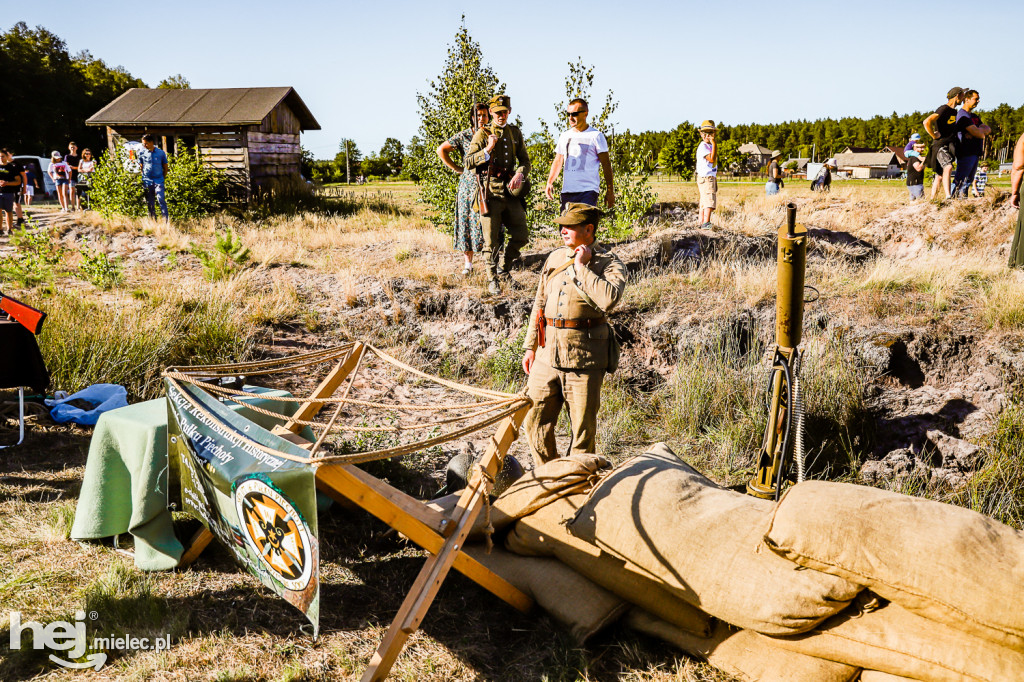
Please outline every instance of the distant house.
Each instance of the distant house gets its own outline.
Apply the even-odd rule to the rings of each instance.
[[[748,170],[756,171],[766,166],[770,163],[772,150],[759,144],[749,142],[739,147],[737,151],[741,154],[746,155],[746,166]]]
[[[899,160],[901,167],[905,168],[907,162],[903,146],[886,146],[879,150],[879,152],[891,152],[895,154]]]
[[[902,173],[898,157],[894,152],[883,152],[841,153],[834,155],[838,172],[853,178],[882,178],[897,177]]]
[[[859,153],[872,153],[877,151],[876,149],[869,147],[858,147],[848,146],[838,153],[840,154]]]
[[[798,175],[802,175],[806,173],[808,163],[811,159],[807,158],[799,157],[797,158],[790,158],[781,164],[785,170],[795,176]],[[795,162],[796,166],[790,171],[790,166]]]
[[[145,132],[155,135],[157,145],[170,155],[186,147],[196,150],[206,165],[222,170],[233,187],[247,198],[258,187],[269,187],[282,180],[300,179],[300,132],[307,130],[320,130],[320,125],[292,87],[260,87],[255,88],[197,89],[130,89],[88,119],[87,126],[106,126],[108,145],[112,152],[120,141],[138,141]]]

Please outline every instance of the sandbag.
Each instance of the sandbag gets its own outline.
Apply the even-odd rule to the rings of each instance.
[[[478,544],[465,545],[464,552],[535,600],[537,605],[570,631],[577,643],[581,645],[606,626],[616,621],[632,606],[555,559],[519,556],[496,546],[488,553],[485,546]]]
[[[685,631],[704,637],[709,636],[711,631],[711,617],[669,592],[660,583],[630,564],[568,534],[563,521],[572,517],[585,500],[587,495],[581,494],[561,499],[520,520],[512,527],[505,540],[506,547],[513,552],[527,556],[543,556],[555,558],[609,591]]]
[[[739,679],[754,682],[852,682],[861,673],[859,668],[805,655],[773,646],[767,638],[748,630],[740,630],[718,620],[710,637],[702,638],[685,632],[635,607],[623,618],[623,624],[631,629],[663,640]]]
[[[575,454],[553,460],[528,471],[492,502],[489,513],[481,513],[472,526],[469,537],[473,541],[482,538],[489,521],[495,532],[500,532],[521,517],[528,515],[565,496],[589,492],[605,473],[610,470],[610,462],[602,456],[591,454]],[[455,508],[461,493],[454,493],[430,502],[430,507],[450,514]]]
[[[770,638],[775,645],[792,651],[926,682],[987,682],[1024,680],[1024,652],[1013,650],[918,615],[896,604],[876,599],[870,592],[866,592],[844,612],[826,621],[813,631],[795,636]]]
[[[879,671],[871,670],[864,670],[856,682],[916,682],[909,678],[890,674]]]
[[[704,612],[736,626],[770,634],[803,633],[844,608],[861,590],[862,586],[836,576],[803,568],[761,547],[775,504],[721,488],[676,457],[665,444],[658,444],[646,453],[628,460],[605,477],[593,490],[589,499],[568,526],[569,533],[635,565],[664,583],[665,587]]]
[[[1024,534],[981,514],[960,507],[859,485],[806,480],[790,489],[779,504],[763,541],[776,553],[803,566],[830,573],[865,586],[877,594],[926,617],[1007,646],[1024,650]]]

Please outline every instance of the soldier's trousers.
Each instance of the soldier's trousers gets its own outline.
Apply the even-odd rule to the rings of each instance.
[[[530,373],[527,386],[527,394],[534,402],[534,406],[526,416],[523,427],[526,433],[534,463],[538,465],[558,457],[555,435],[556,424],[563,405],[568,404],[572,442],[571,453],[595,453],[598,415],[601,388],[606,371],[601,369],[571,371],[554,369],[545,362],[535,361]]]
[[[504,250],[504,255],[501,261],[503,269],[508,272],[513,261],[519,258],[521,249],[528,243],[528,231],[525,212],[522,202],[516,197],[491,195],[489,199],[489,216],[481,216],[484,245],[482,254],[486,264],[488,279],[495,280],[503,241],[503,226],[508,235],[508,242]]]

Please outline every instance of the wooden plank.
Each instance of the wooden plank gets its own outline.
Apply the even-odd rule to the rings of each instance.
[[[298,152],[290,153],[261,153],[250,150],[249,159],[252,166],[265,165],[294,164],[298,164],[300,158]]]
[[[210,543],[214,537],[212,532],[203,527],[194,534],[189,544],[178,563],[178,568],[185,568],[192,564],[200,555]]]
[[[362,343],[356,342],[347,357],[336,365],[323,380],[310,397],[316,399],[326,398],[331,396],[357,365],[365,349]],[[302,425],[298,424],[297,421],[309,421],[318,414],[324,404],[316,402],[307,402],[301,404],[297,411],[285,424],[275,427],[272,432],[290,431],[296,433],[302,429]]]
[[[293,133],[268,133],[257,131],[250,131],[249,136],[250,144],[255,143],[286,143],[298,145],[300,140],[299,134]]]
[[[481,483],[482,475],[477,471],[472,477],[470,485],[463,493],[456,511],[463,510],[462,515],[455,518],[456,529],[439,551],[428,559],[402,604],[384,639],[380,644],[362,678],[362,682],[377,682],[385,679],[411,633],[418,628],[445,577],[455,562],[475,520],[481,509],[482,495],[486,494]],[[481,461],[481,466],[493,475],[499,461],[503,460],[507,449],[515,439],[520,425],[530,407],[527,405],[502,421]]]
[[[296,163],[295,165],[272,166],[259,166],[251,168],[251,176],[254,178],[264,178],[269,179],[281,177],[293,176],[298,177],[299,171],[299,167]]]
[[[250,142],[248,146],[251,152],[262,154],[300,154],[300,145],[297,143],[280,143],[258,142]]]
[[[348,499],[419,544],[412,536],[396,525],[403,523],[403,516],[410,517],[433,533],[448,535],[447,528],[453,525],[445,513],[429,507],[421,501],[396,489],[354,466],[334,464],[323,464],[317,470],[317,486],[333,498],[339,495]],[[423,535],[416,529],[411,529],[414,534]]]

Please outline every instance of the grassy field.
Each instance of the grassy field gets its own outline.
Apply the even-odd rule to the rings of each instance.
[[[337,189],[360,199],[347,214],[272,215],[249,220],[223,215],[171,226],[148,220],[103,220],[91,213],[66,219],[40,209],[35,240],[0,245],[2,290],[50,312],[42,344],[57,389],[74,390],[103,380],[123,383],[135,401],[160,395],[156,376],[166,364],[266,357],[363,338],[426,370],[473,385],[517,389],[523,382],[515,340],[525,320],[499,314],[526,305],[538,278],[533,272],[516,273],[525,288],[496,301],[485,296],[482,275],[463,278],[449,238],[424,221],[412,183],[383,183]],[[724,485],[746,481],[764,425],[761,354],[740,351],[727,333],[742,318],[772,321],[775,263],[741,247],[761,244],[782,220],[784,203],[797,201],[802,223],[873,247],[863,259],[822,241],[823,256],[810,263],[807,278],[823,295],[807,315],[807,403],[814,450],[832,478],[853,479],[870,450],[875,424],[867,402],[879,392],[900,388],[892,377],[874,377],[852,353],[852,331],[910,325],[944,337],[969,334],[989,348],[1024,348],[1024,277],[1003,267],[1012,214],[994,192],[983,201],[909,206],[901,182],[836,182],[828,195],[813,194],[798,180],[777,197],[765,197],[762,184],[722,183],[714,230],[701,235],[727,245],[698,262],[639,268],[614,318],[636,336],[607,384],[600,418],[599,449],[616,462],[661,439]],[[68,540],[91,436],[89,428],[54,425],[41,418],[32,423],[24,446],[0,453],[0,605],[42,623],[68,618],[79,608],[99,613],[94,632],[171,636],[167,652],[117,652],[95,679],[164,680],[329,680],[358,678],[426,556],[365,514],[336,508],[320,518],[323,635],[315,643],[300,633],[301,617],[233,564],[225,550],[213,546],[190,570],[144,575],[108,543],[80,545]],[[450,578],[394,670],[394,680],[598,680],[726,682],[733,679],[653,639],[616,627],[581,647],[545,615],[522,616],[460,576]],[[1020,434],[1024,433],[1020,394],[1013,385],[1006,387],[1006,406],[976,438],[987,462],[964,488],[905,478],[901,489],[966,505],[1022,527]],[[695,183],[657,182],[660,206],[635,236],[613,245],[624,256],[697,226]],[[10,651],[5,625],[0,625],[0,680],[69,679],[77,674],[51,665],[41,651]],[[444,461],[398,476],[421,492],[436,492]],[[84,238],[105,254],[114,277],[94,279]],[[227,229],[251,252],[247,261],[218,251],[217,240]],[[722,338],[720,344],[685,346],[662,330]],[[27,254],[40,258],[41,278],[19,281]],[[545,232],[530,247],[543,252],[557,243]],[[204,250],[220,260],[208,266],[195,255]],[[178,519],[184,537],[195,523]],[[529,462],[521,442],[513,452]]]

